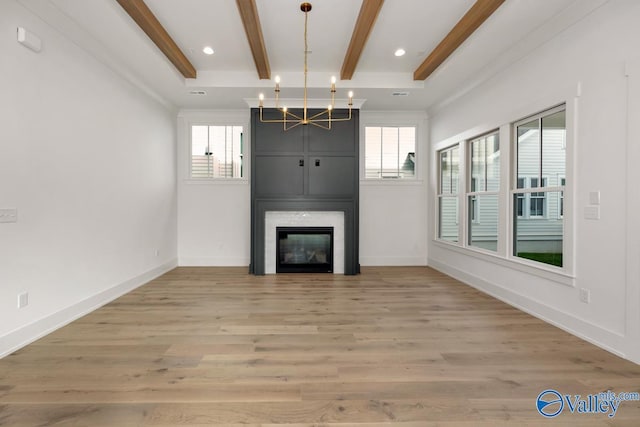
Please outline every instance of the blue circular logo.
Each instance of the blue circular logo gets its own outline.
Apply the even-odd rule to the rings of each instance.
[[[561,413],[564,407],[564,402],[561,394],[557,391],[552,389],[548,389],[540,393],[537,398],[536,405],[538,412],[542,415],[546,417],[551,418],[555,417]]]

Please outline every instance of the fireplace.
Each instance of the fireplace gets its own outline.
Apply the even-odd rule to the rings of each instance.
[[[277,227],[276,268],[276,273],[298,273],[302,272],[325,273],[333,273],[333,227]]]

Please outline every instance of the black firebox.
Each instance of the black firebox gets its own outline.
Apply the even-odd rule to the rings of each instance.
[[[277,227],[276,270],[277,273],[329,273],[333,272],[333,227]]]

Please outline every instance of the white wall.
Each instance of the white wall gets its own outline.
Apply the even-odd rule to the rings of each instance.
[[[426,116],[424,112],[381,112],[364,110],[360,114],[360,178],[364,177],[364,126],[417,126],[416,157],[416,179],[407,181],[371,180],[360,179],[360,262],[362,266],[386,266],[427,265],[427,226],[430,220],[427,207],[428,136]]]
[[[569,224],[574,223],[568,233],[575,232],[573,247],[575,264],[565,277],[525,268],[514,262],[471,252],[434,241],[435,221],[430,222],[429,264],[616,353],[640,363],[640,335],[636,324],[640,310],[637,269],[631,266],[639,261],[626,255],[638,252],[638,236],[627,240],[627,232],[636,228],[637,218],[627,211],[626,195],[637,194],[636,181],[627,181],[640,158],[627,163],[627,156],[638,152],[633,147],[638,144],[627,133],[627,122],[639,123],[638,110],[629,117],[628,97],[639,96],[640,92],[630,93],[625,65],[638,57],[637,42],[640,38],[640,29],[635,22],[640,14],[640,2],[629,0],[612,0],[578,23],[464,96],[430,112],[432,151],[446,141],[497,128],[560,102],[567,102],[568,111],[576,112],[571,119],[574,146],[567,178],[570,187]],[[601,220],[584,219],[584,208],[589,205],[589,192],[601,191]],[[435,212],[435,172],[430,179],[430,212]],[[579,288],[591,290],[591,304],[579,302]],[[502,138],[501,148],[505,147],[507,138]]]
[[[178,244],[179,264],[183,266],[248,266],[250,261],[250,182],[249,178],[250,166],[250,109],[239,111],[181,111],[178,116]],[[240,125],[244,127],[244,157],[246,161],[243,167],[245,174],[244,179],[196,180],[190,179],[190,128],[191,124]]]
[[[176,228],[175,113],[158,104],[12,0],[0,1],[0,119],[0,208],[18,208],[18,223],[0,224],[0,357],[13,350],[164,272],[176,265]],[[25,27],[43,39],[43,50],[37,54],[16,42],[17,26]],[[29,306],[17,309],[17,294],[29,292]]]
[[[181,111],[178,118],[178,168],[179,172],[178,233],[179,265],[192,266],[248,266],[250,258],[250,193],[249,162],[245,164],[246,178],[242,180],[199,181],[189,179],[189,129],[191,124],[239,124],[245,126],[245,159],[250,160],[249,109],[242,111]],[[364,134],[362,127],[368,124],[404,125],[409,124],[418,126],[418,142],[417,153],[419,165],[418,178],[411,182],[360,181],[360,264],[365,265],[426,265],[427,255],[427,207],[425,171],[428,160],[426,120],[424,113],[409,112],[397,113],[360,111],[361,138]],[[363,156],[364,145],[361,140],[360,151]]]

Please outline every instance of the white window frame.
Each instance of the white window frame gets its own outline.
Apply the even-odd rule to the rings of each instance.
[[[509,237],[511,246],[508,252],[508,258],[519,263],[534,266],[542,270],[551,271],[573,272],[574,265],[573,260],[573,236],[571,232],[572,224],[564,216],[556,219],[563,219],[562,251],[563,255],[563,266],[560,267],[521,258],[514,254],[515,237],[515,198],[517,194],[524,193],[526,197],[524,211],[527,216],[523,218],[540,219],[548,218],[548,199],[546,193],[565,191],[565,186],[543,187],[529,188],[517,188],[518,170],[517,128],[521,124],[540,119],[564,110],[565,114],[565,130],[564,147],[566,151],[565,160],[565,175],[570,175],[573,165],[571,156],[573,151],[569,146],[569,142],[573,136],[572,128],[574,124],[571,115],[573,109],[569,107],[569,103],[563,103],[527,116],[511,123],[511,146],[513,147],[510,165],[511,172],[510,209],[510,222]],[[541,191],[545,193],[545,217],[530,216],[530,193]],[[548,181],[547,176],[542,176],[543,184]],[[530,177],[526,177],[525,186],[529,181]],[[540,172],[544,167],[540,162]]]
[[[189,185],[250,185],[251,157],[251,143],[250,110],[183,110],[178,113],[178,175],[183,182]],[[243,130],[243,176],[239,178],[192,178],[191,171],[192,160],[191,133],[192,126],[241,126]]]
[[[245,127],[241,125],[224,124],[194,123],[190,123],[189,128],[189,179],[194,180],[241,180],[245,178],[246,170],[246,165],[244,151],[247,143],[245,133]],[[228,128],[232,128],[237,127],[242,128],[241,135],[241,151],[240,156],[243,160],[241,165],[242,171],[240,176],[233,177],[225,176],[205,176],[201,177],[193,175],[193,129],[196,127],[206,127],[209,133],[210,127],[224,127],[226,134]],[[211,144],[211,135],[208,134],[208,143]],[[209,151],[206,155],[211,156],[213,152]],[[227,143],[225,139],[225,148]]]
[[[575,286],[574,194],[575,141],[580,91],[574,85],[567,85],[538,99],[501,112],[496,116],[494,121],[484,123],[440,140],[431,146],[431,173],[433,201],[432,240],[436,245],[461,254],[497,263],[506,267],[547,279],[562,285]],[[522,258],[513,255],[513,246],[515,229],[516,209],[515,194],[523,192],[523,213],[527,213],[526,193],[530,190],[523,184],[524,189],[516,189],[517,179],[516,123],[532,119],[539,114],[544,115],[552,114],[554,109],[560,110],[564,109],[566,113],[565,156],[565,185],[544,188],[545,192],[564,192],[563,239],[562,243],[563,265],[559,267]],[[498,252],[487,252],[468,245],[469,226],[465,218],[461,218],[460,242],[452,242],[439,239],[439,161],[439,153],[457,143],[468,140],[496,128],[498,123],[501,145],[499,211]],[[461,163],[468,160],[461,154],[460,179],[466,180],[467,166]],[[458,203],[466,203],[464,193]],[[466,152],[466,144],[460,145]]]
[[[464,173],[461,171],[465,163],[463,159],[464,153],[464,142],[459,142],[436,151],[437,194],[436,237],[437,241],[445,242],[449,244],[462,245],[464,241],[463,231],[461,229],[459,221],[460,217],[460,207],[462,191],[460,191],[461,179],[464,179]],[[445,198],[456,199],[455,220],[455,224],[458,228],[457,237],[456,241],[441,239],[441,219],[440,210],[441,200]],[[448,151],[452,151],[457,148],[458,150],[458,178],[455,190],[452,185],[449,193],[442,193],[442,171],[441,154]]]
[[[365,147],[364,157],[365,161],[364,168],[364,180],[386,180],[390,179],[401,180],[416,180],[416,172],[417,162],[416,158],[417,136],[417,128],[414,126],[403,126],[399,125],[389,126],[373,126],[369,125],[364,127],[365,133],[364,137],[365,141],[364,147]],[[383,171],[382,165],[384,162],[383,148],[384,144],[381,140],[380,165],[380,171],[378,172],[379,176],[375,177],[368,177],[367,174],[366,164],[367,160],[367,144],[366,137],[368,128],[375,128],[381,130],[381,137],[382,139],[384,134],[383,129],[395,129],[399,135],[400,128],[413,129],[414,139],[413,157],[414,165],[413,174],[410,176],[403,176],[400,166],[403,160],[400,156],[400,145],[399,136],[398,137],[397,149],[398,155],[398,169],[390,175]]]
[[[472,158],[473,154],[472,145],[475,141],[494,135],[496,135],[500,143],[500,129],[498,128],[471,138],[467,139],[464,144],[466,153],[464,161],[459,167],[464,169],[465,182],[467,183],[465,196],[466,210],[466,220],[468,225],[464,232],[466,235],[464,237],[465,245],[478,250],[486,250],[477,248],[477,246],[471,244],[471,224],[481,224],[480,213],[480,202],[481,196],[496,196],[499,200],[500,194],[500,190],[496,191],[491,191],[487,190],[487,158],[484,159],[485,165],[485,189],[474,188],[473,181],[474,179],[472,171],[473,163]],[[498,220],[497,240],[499,237],[500,225]],[[503,175],[502,168],[500,168],[500,175]],[[489,252],[495,253],[494,250]],[[469,215],[473,212],[473,216]],[[502,143],[499,147],[502,148]],[[500,154],[502,158],[502,151]]]
[[[360,169],[359,173],[361,185],[421,185],[426,168],[423,157],[421,148],[426,136],[424,135],[425,129],[426,115],[421,112],[404,112],[402,113],[393,111],[385,112],[368,112],[360,111],[360,121],[359,136],[360,142],[359,159]],[[387,127],[413,127],[415,130],[415,167],[413,176],[406,178],[366,178],[366,145],[365,136],[367,127],[378,127],[382,128]]]

